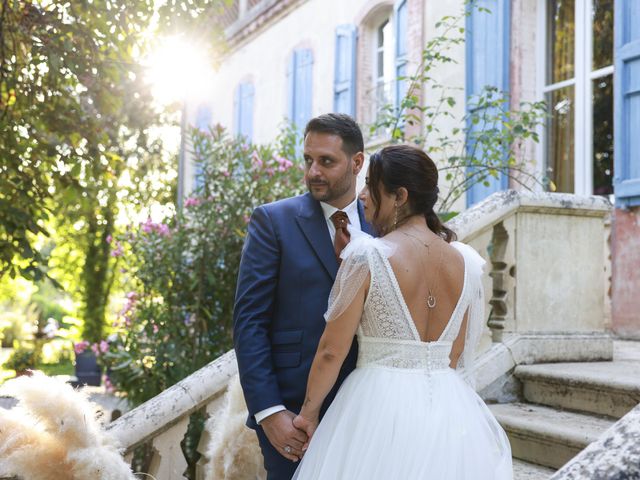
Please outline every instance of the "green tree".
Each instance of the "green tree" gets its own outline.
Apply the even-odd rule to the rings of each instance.
[[[156,10],[154,0],[79,0],[71,2],[52,2],[0,0],[0,179],[0,275],[20,276],[37,281],[47,276],[47,256],[40,248],[43,236],[52,236],[51,226],[75,225],[74,231],[67,229],[64,236],[56,235],[55,242],[72,242],[82,253],[76,282],[83,301],[88,338],[97,340],[101,335],[105,307],[113,280],[113,264],[107,239],[115,233],[116,221],[123,196],[142,205],[159,192],[150,192],[144,174],[157,169],[172,168],[162,163],[161,146],[150,133],[150,127],[164,120],[155,109],[138,59],[149,47],[151,33],[176,31],[190,26],[203,14],[218,11],[230,2],[221,0],[195,0],[187,3],[170,1]],[[202,35],[211,46],[218,33],[211,29]],[[123,187],[122,179],[127,176],[140,187]],[[168,200],[171,189],[165,186],[160,193]]]

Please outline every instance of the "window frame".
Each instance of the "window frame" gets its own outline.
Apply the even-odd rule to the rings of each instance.
[[[547,25],[548,0],[538,0],[537,7],[538,14],[537,25],[538,40],[537,45],[537,97],[546,102],[546,94],[568,86],[574,87],[574,126],[573,130],[574,148],[574,194],[589,195],[593,194],[593,96],[592,81],[612,74],[612,82],[615,82],[614,64],[595,70],[591,69],[593,57],[593,32],[591,18],[593,7],[593,1],[575,0],[574,61],[574,78],[547,85],[547,69],[549,64]],[[545,123],[538,132],[542,140],[538,146],[536,158],[540,176],[545,176],[548,164],[547,153],[547,127]],[[612,98],[613,103],[616,94]]]

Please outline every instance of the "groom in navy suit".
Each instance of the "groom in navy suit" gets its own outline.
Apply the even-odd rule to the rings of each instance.
[[[349,230],[357,229],[372,233],[369,225],[365,222],[363,208],[356,196],[356,178],[364,163],[364,147],[362,134],[358,125],[351,117],[341,114],[325,114],[313,119],[307,124],[304,134],[305,179],[309,192],[303,195],[260,206],[252,214],[240,264],[234,312],[234,342],[241,382],[249,413],[247,424],[257,432],[269,480],[290,480],[301,457],[306,434],[293,426],[292,420],[300,410],[304,399],[308,374],[325,324],[323,316],[339,264],[339,253],[349,240]],[[323,414],[345,377],[356,367],[357,345],[355,339],[350,352],[344,363],[335,388],[328,396],[323,409]]]

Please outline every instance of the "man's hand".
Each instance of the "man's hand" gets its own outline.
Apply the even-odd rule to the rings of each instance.
[[[294,462],[299,461],[303,454],[302,448],[307,442],[307,437],[306,433],[296,428],[293,424],[293,420],[296,415],[292,412],[287,410],[283,410],[269,416],[263,420],[260,424],[270,442],[277,451],[286,458]]]

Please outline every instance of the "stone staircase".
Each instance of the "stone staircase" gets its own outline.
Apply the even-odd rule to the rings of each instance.
[[[616,341],[614,345],[614,359],[608,362],[570,363],[553,363],[517,366],[513,375],[521,382],[523,401],[490,405],[492,411],[508,434],[514,458],[514,476],[516,480],[530,480],[547,479],[559,468],[576,455],[640,402],[640,342]]]

